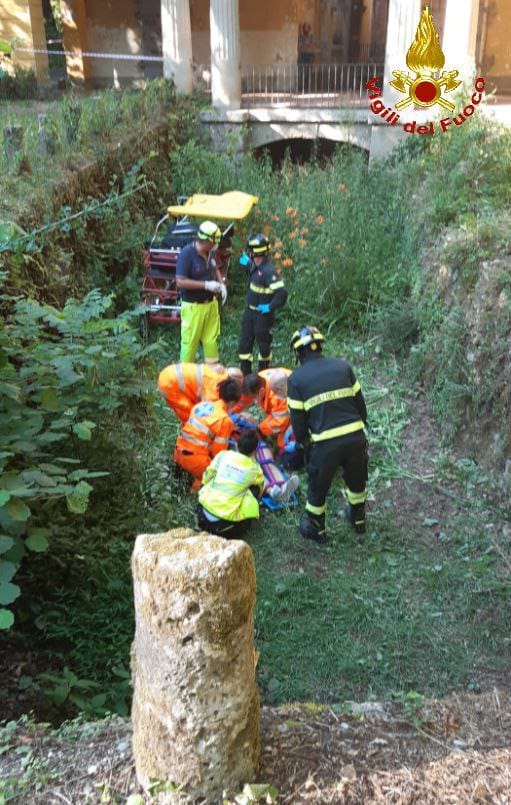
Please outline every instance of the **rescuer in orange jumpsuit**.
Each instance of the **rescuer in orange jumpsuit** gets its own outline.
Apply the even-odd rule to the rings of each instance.
[[[270,368],[260,371],[259,373],[246,375],[243,381],[241,400],[234,407],[235,414],[241,412],[255,402],[259,405],[265,416],[258,426],[258,430],[262,438],[276,437],[277,447],[283,449],[285,442],[285,433],[290,424],[290,416],[287,404],[287,379],[292,371],[285,368]]]
[[[226,368],[220,364],[175,363],[167,366],[160,373],[158,379],[158,389],[167,403],[183,424],[188,420],[193,406],[204,400],[215,401],[219,399],[218,384],[230,377],[237,379],[241,382],[243,378],[242,371],[235,367]]]
[[[234,426],[229,414],[234,404],[239,401],[241,394],[241,382],[229,377],[218,384],[218,393],[219,399],[215,401],[203,401],[193,407],[189,418],[182,428],[177,440],[174,455],[174,462],[193,476],[195,480],[190,489],[195,490],[200,488],[203,472],[216,454],[229,448],[229,442]]]

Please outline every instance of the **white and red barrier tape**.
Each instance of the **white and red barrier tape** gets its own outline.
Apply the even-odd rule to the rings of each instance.
[[[68,51],[60,51],[44,49],[36,49],[16,47],[12,49],[16,53],[44,54],[53,55],[60,55],[68,57],[79,57],[113,59],[140,61],[163,62],[163,56],[152,56],[141,54],[100,53],[96,52]]]

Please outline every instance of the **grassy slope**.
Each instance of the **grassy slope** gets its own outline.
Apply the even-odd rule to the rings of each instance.
[[[371,510],[367,537],[360,541],[341,520],[342,484],[338,478],[329,496],[328,525],[333,544],[323,549],[303,541],[297,531],[297,520],[306,495],[306,479],[302,475],[300,509],[281,513],[263,511],[261,523],[247,540],[253,549],[257,566],[256,644],[260,651],[259,680],[265,699],[274,703],[293,700],[336,701],[402,695],[413,689],[436,696],[461,688],[476,688],[509,661],[509,644],[504,642],[511,613],[496,554],[490,545],[484,526],[491,514],[491,505],[480,504],[484,479],[475,476],[475,484],[446,484],[463,496],[446,523],[435,529],[424,525],[425,518],[437,514],[429,502],[434,481],[445,486],[447,458],[440,453],[436,476],[417,488],[424,514],[397,512],[391,498],[397,479],[410,473],[398,455],[402,430],[413,415],[413,402],[399,376],[400,366],[374,355],[374,345],[340,344],[331,338],[327,351],[345,355],[352,361],[370,400],[371,442]],[[146,467],[144,497],[146,509],[128,530],[110,531],[116,516],[90,534],[91,549],[80,564],[80,585],[72,593],[69,586],[44,606],[40,621],[46,634],[65,639],[62,661],[72,665],[81,677],[103,679],[112,705],[122,683],[113,668],[126,667],[133,626],[129,560],[134,532],[161,530],[195,522],[195,502],[166,471],[177,428],[176,420],[162,403],[159,408],[161,431],[150,440],[142,460]],[[227,362],[235,362],[240,298],[232,299],[223,321],[222,354]],[[283,319],[276,331],[275,364],[291,364],[285,336],[290,323]],[[160,365],[175,356],[178,345],[178,331],[164,331]],[[440,450],[436,444],[427,444],[428,451]]]

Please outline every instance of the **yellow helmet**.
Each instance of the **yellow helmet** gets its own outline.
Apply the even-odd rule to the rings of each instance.
[[[197,235],[199,240],[208,240],[216,244],[220,243],[221,235],[221,231],[218,225],[211,221],[205,221],[200,224]]]

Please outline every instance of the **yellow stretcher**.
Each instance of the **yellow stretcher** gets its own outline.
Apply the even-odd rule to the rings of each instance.
[[[194,194],[181,206],[168,206],[168,213],[174,217],[186,216],[191,217],[199,217],[207,219],[234,220],[240,220],[246,217],[258,201],[258,197],[239,191],[230,191],[220,195]]]

